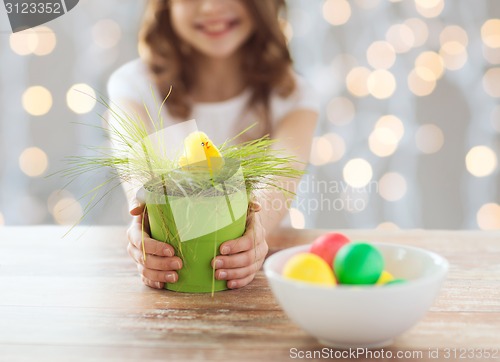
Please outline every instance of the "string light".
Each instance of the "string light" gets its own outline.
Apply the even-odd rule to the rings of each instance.
[[[353,103],[350,99],[343,97],[333,98],[328,104],[327,107],[327,117],[330,122],[335,125],[345,125],[349,123],[353,119],[355,115],[355,107]]]
[[[343,138],[339,135],[335,133],[328,133],[323,136],[331,145],[332,149],[332,154],[331,154],[329,162],[336,162],[343,158],[344,155],[346,150],[346,144]]]
[[[482,206],[478,211],[476,217],[477,223],[480,229],[485,230],[500,230],[500,205],[495,203],[487,203]]]
[[[422,20],[418,18],[410,18],[403,23],[410,28],[413,34],[414,41],[413,42],[413,47],[419,47],[425,44],[429,36],[429,30],[427,24]]]
[[[487,47],[492,48],[500,48],[500,19],[489,19],[482,25],[481,30],[481,37],[483,42]]]
[[[95,92],[92,87],[88,85],[83,83],[75,84],[68,90],[66,96],[66,101],[69,108],[74,112],[78,114],[84,114],[89,112],[95,107],[96,103],[96,96]]]
[[[493,97],[500,98],[500,67],[495,67],[497,68],[492,68],[487,71],[486,72],[483,77],[483,87],[485,91],[489,96]]]
[[[106,49],[114,47],[118,44],[121,38],[122,32],[121,28],[117,22],[113,20],[109,19],[102,19],[93,25],[92,30],[92,35],[95,43],[100,47]]]
[[[77,223],[83,215],[83,210],[81,206],[78,201],[70,197],[59,199],[55,205],[52,211],[53,217],[56,223],[63,225],[69,225]]]
[[[443,147],[444,141],[444,135],[441,129],[437,126],[433,124],[426,124],[419,127],[415,135],[415,139],[417,147],[422,153],[428,154],[432,154],[437,152]]]
[[[482,146],[476,146],[470,149],[466,156],[466,167],[469,172],[474,176],[479,177],[483,177],[488,176],[493,173],[497,166],[497,157],[494,151],[490,148],[486,146],[480,145]]]
[[[31,115],[36,116],[40,116],[44,115],[48,113],[52,107],[52,96],[49,90],[44,87],[40,86],[32,86],[25,91],[22,96],[22,104],[25,111]]]
[[[374,97],[378,99],[385,99],[391,97],[396,89],[396,82],[395,78],[393,74],[386,70],[381,69],[373,71],[368,77],[367,82],[367,87],[370,94]]]
[[[19,157],[19,166],[22,172],[31,177],[38,177],[42,175],[46,172],[48,165],[48,158],[46,153],[41,149],[37,147],[29,147],[23,151]]]
[[[388,172],[381,177],[379,181],[379,193],[382,198],[388,201],[394,202],[399,200],[404,197],[407,191],[407,183],[405,178],[400,174],[396,172]]]
[[[408,25],[404,24],[395,24],[390,27],[386,33],[386,39],[393,47],[397,53],[404,53],[409,51],[415,44],[415,38],[414,34],[412,30]]]
[[[389,43],[385,41],[376,41],[371,44],[367,50],[367,59],[369,64],[375,69],[388,69],[392,67],[396,59],[396,55],[394,47]]]
[[[368,68],[362,67],[354,67],[348,74],[346,78],[346,84],[348,91],[352,94],[357,97],[362,97],[366,96],[370,93],[368,89],[368,79],[372,72]]]
[[[362,188],[366,186],[371,181],[373,174],[372,168],[369,162],[361,158],[355,158],[347,162],[343,169],[343,178],[347,184],[354,188]]]
[[[333,149],[331,144],[326,138],[322,137],[314,137],[312,143],[310,159],[310,163],[316,166],[324,165],[329,162],[333,155]]]
[[[428,18],[433,18],[439,16],[442,12],[444,10],[445,4],[443,0],[415,0],[416,9],[421,16]]]
[[[323,16],[325,20],[329,23],[334,26],[343,25],[348,21],[351,16],[351,7],[348,1],[344,0],[326,0],[323,5],[322,12],[323,10]]]

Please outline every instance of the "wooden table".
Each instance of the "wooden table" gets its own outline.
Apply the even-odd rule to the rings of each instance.
[[[208,359],[226,361],[249,360],[288,360],[292,357],[322,351],[322,346],[291,322],[275,302],[262,271],[247,288],[216,293],[213,298],[206,294],[186,294],[155,290],[142,285],[134,265],[126,252],[125,228],[119,227],[79,227],[62,239],[67,227],[44,226],[40,227],[0,227],[0,361],[167,361]],[[500,348],[500,232],[434,231],[363,231],[345,230],[351,238],[415,245],[440,253],[451,262],[449,275],[439,298],[424,319],[409,331],[398,338],[386,352],[420,350],[425,353],[419,361],[454,360],[444,358],[444,348],[459,349],[470,348],[491,350]],[[322,231],[285,230],[271,239],[276,249],[309,242]],[[429,348],[439,348],[440,359],[433,359],[428,356]],[[370,360],[361,357],[354,360]]]

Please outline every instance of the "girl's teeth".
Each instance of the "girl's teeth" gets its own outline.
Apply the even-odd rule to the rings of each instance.
[[[205,26],[205,29],[209,32],[220,32],[226,29],[227,25],[226,23],[215,23],[217,24],[212,24]]]

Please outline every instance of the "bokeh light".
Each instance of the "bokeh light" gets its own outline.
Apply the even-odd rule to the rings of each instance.
[[[436,17],[440,15],[444,9],[445,5],[444,0],[415,0],[416,9],[421,16],[428,18],[432,18]]]
[[[332,154],[330,158],[329,162],[336,162],[340,160],[344,156],[346,149],[346,144],[343,138],[339,135],[335,133],[327,133],[322,137],[329,141],[332,147]]]
[[[4,226],[5,224],[5,220],[3,215],[0,211],[0,227]]]
[[[47,200],[47,208],[50,213],[53,214],[54,209],[57,203],[61,200],[65,198],[74,198],[73,194],[69,191],[65,189],[58,189],[56,190],[52,191]]]
[[[336,162],[340,160],[344,156],[346,148],[346,144],[343,138],[339,135],[335,133],[328,133],[320,137],[314,137],[311,149],[310,163],[317,166],[323,165],[327,163]]]
[[[491,64],[495,65],[499,65],[500,63],[500,48],[491,48],[484,46],[482,50],[484,58]]]
[[[92,28],[92,35],[95,43],[100,47],[105,49],[115,47],[119,42],[121,38],[122,34],[121,28],[117,22],[113,20],[109,19],[103,19],[96,22]]]
[[[393,47],[397,53],[404,53],[410,50],[415,44],[415,38],[414,34],[412,30],[408,25],[404,24],[395,24],[388,29],[386,33],[386,39]]]
[[[405,178],[400,174],[396,172],[388,172],[381,177],[379,181],[379,193],[382,198],[388,201],[394,202],[399,200],[404,197],[407,191],[407,183]]]
[[[42,175],[46,172],[48,165],[48,158],[46,153],[41,149],[37,147],[29,147],[23,151],[19,157],[19,166],[22,172],[31,177],[37,177]]]
[[[487,47],[492,48],[500,48],[500,19],[489,19],[482,25],[481,30],[481,37],[483,42]]]
[[[500,98],[500,67],[495,67],[497,68],[492,68],[487,71],[486,72],[483,77],[483,86],[485,91],[489,96],[493,97]]]
[[[427,154],[432,154],[437,152],[443,147],[444,141],[444,135],[442,131],[439,127],[434,124],[425,124],[419,127],[415,135],[416,146],[422,153]]]
[[[52,53],[55,48],[57,43],[57,39],[55,34],[52,29],[46,26],[40,26],[35,29],[37,38],[38,38],[36,47],[33,51],[34,54],[40,56],[44,56]]]
[[[397,136],[394,131],[389,128],[381,127],[376,127],[371,133],[368,140],[370,150],[376,155],[380,157],[386,157],[392,155],[396,150],[398,146],[398,140]]]
[[[351,7],[348,1],[344,0],[326,0],[323,5],[322,12],[323,12],[323,16],[326,21],[332,25],[336,26],[344,24],[348,21],[351,16]]]
[[[327,117],[329,121],[333,124],[338,126],[347,124],[354,118],[355,114],[355,107],[353,103],[350,99],[343,97],[333,98],[328,104],[327,107]]]
[[[400,141],[404,134],[404,126],[400,119],[393,115],[387,115],[380,117],[375,126],[368,139],[370,151],[380,157],[386,157],[392,155],[396,150]]]
[[[19,55],[26,55],[30,54],[34,52],[38,45],[39,40],[35,30],[33,29],[28,29],[21,32],[14,33],[10,34],[9,41],[10,47],[13,52]]]
[[[297,209],[292,207],[289,211],[290,219],[291,226],[296,229],[304,229],[305,227],[305,218],[303,214],[300,210]]]
[[[96,103],[96,95],[94,89],[88,85],[83,83],[78,84],[74,84],[68,91],[66,95],[66,101],[69,108],[74,112],[78,114],[84,114],[89,112],[95,107]]]
[[[444,65],[447,69],[452,70],[456,70],[460,69],[464,66],[467,61],[468,57],[465,45],[457,41],[448,41],[442,45],[440,49],[439,54],[443,60]]]
[[[354,67],[348,74],[346,78],[346,84],[348,91],[352,94],[357,97],[363,97],[369,95],[368,84],[368,79],[371,74],[370,69],[363,67]]]
[[[495,203],[487,203],[482,206],[478,211],[476,217],[477,223],[480,229],[485,230],[500,230],[500,205]]]
[[[386,70],[381,69],[371,72],[367,80],[367,87],[370,94],[374,97],[378,99],[386,99],[392,96],[396,89],[396,80],[393,74]]]
[[[83,210],[79,202],[73,198],[69,197],[67,198],[63,198],[58,201],[51,212],[56,223],[63,225],[75,224],[80,220],[83,215]]]
[[[467,32],[461,27],[456,25],[451,25],[446,27],[440,32],[439,38],[441,46],[449,42],[457,42],[461,44],[465,47],[467,47],[469,41]]]
[[[34,54],[40,56],[48,55],[54,50],[57,40],[56,36],[52,29],[47,26],[40,26],[38,27],[24,30],[24,31],[11,34],[9,40],[10,46],[13,52],[19,55],[24,55]]]
[[[367,60],[370,65],[375,69],[388,69],[392,67],[395,62],[396,58],[396,54],[393,46],[389,43],[385,41],[376,41],[371,44],[367,50]]]
[[[365,160],[361,158],[356,158],[348,161],[343,169],[343,177],[345,182],[350,186],[354,188],[361,188],[366,186],[372,180],[373,172],[370,163]]]
[[[400,230],[400,229],[395,223],[391,222],[381,222],[376,228],[377,230],[390,231]]]
[[[425,67],[418,67],[413,69],[408,76],[408,87],[411,92],[417,96],[427,96],[431,94],[434,90],[436,86],[436,80],[435,75],[432,71]]]
[[[44,87],[40,86],[32,86],[25,91],[22,96],[22,101],[23,107],[28,114],[35,116],[40,116],[44,115],[48,113],[52,107],[53,102],[52,100],[52,96],[49,90]]]
[[[423,68],[429,70],[433,75],[434,80],[441,78],[444,72],[444,61],[438,53],[431,51],[426,51],[419,54],[415,61],[415,70],[420,77],[421,78],[430,80],[428,72],[424,71]]]
[[[401,140],[404,134],[404,126],[402,121],[397,117],[393,115],[384,115],[378,119],[376,123],[375,128],[387,128],[393,131],[396,136],[398,142]]]
[[[494,172],[497,166],[497,157],[494,151],[490,148],[481,144],[480,146],[476,146],[470,149],[466,156],[466,167],[469,172],[474,176],[479,177],[483,177],[488,176]]]
[[[324,165],[329,162],[333,155],[333,148],[330,142],[326,138],[322,137],[314,137],[312,143],[310,158],[310,163],[316,166]]]
[[[413,34],[414,41],[413,42],[413,47],[419,47],[425,44],[429,36],[429,30],[427,25],[422,19],[416,18],[410,18],[403,23],[410,28]]]

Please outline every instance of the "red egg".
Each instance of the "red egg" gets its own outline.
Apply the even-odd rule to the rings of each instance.
[[[333,232],[321,236],[315,239],[310,248],[310,252],[319,256],[328,263],[328,265],[332,266],[332,263],[336,254],[339,249],[350,241],[346,236],[340,233],[333,233]]]

